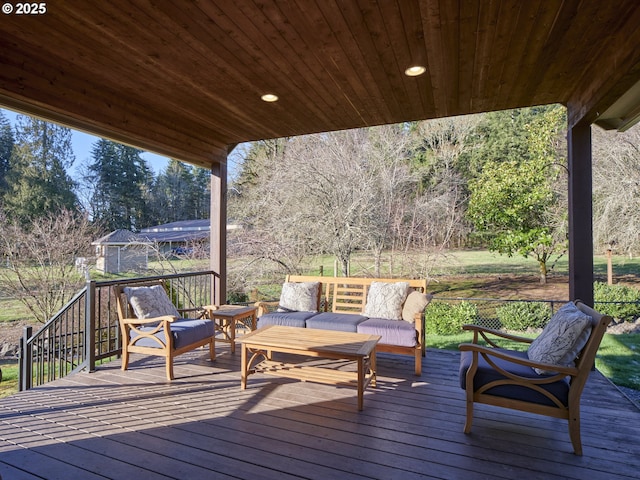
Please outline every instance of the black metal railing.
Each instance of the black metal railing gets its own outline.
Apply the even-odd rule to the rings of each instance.
[[[529,300],[507,299],[467,298],[443,297],[434,297],[431,302],[439,302],[454,306],[458,306],[462,304],[472,305],[473,318],[468,318],[468,323],[472,323],[489,328],[498,329],[504,328],[500,312],[502,308],[509,305],[520,304],[538,305],[543,306],[547,313],[547,319],[550,319],[557,310],[569,300]],[[594,308],[601,313],[612,316],[615,322],[634,321],[640,314],[640,302],[630,301],[596,301]]]
[[[170,296],[179,309],[196,311],[201,306],[216,303],[215,293],[219,275],[212,271],[209,271],[107,281],[89,281],[85,287],[51,319],[34,334],[32,327],[25,327],[20,343],[20,367],[19,390],[25,390],[65,376],[80,370],[94,371],[97,364],[108,360],[121,354],[120,330],[118,320],[114,290],[115,285],[131,285],[152,280],[164,280]]]
[[[568,301],[566,300],[517,300],[478,298],[433,297],[433,302],[442,302],[451,305],[459,305],[464,303],[472,305],[475,317],[474,319],[469,319],[469,322],[489,328],[498,329],[502,328],[502,323],[499,317],[499,309],[505,305],[518,303],[541,304],[545,305],[548,309],[548,317],[550,318],[556,310]]]

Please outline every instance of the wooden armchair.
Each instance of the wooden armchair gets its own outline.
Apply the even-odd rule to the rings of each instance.
[[[173,357],[208,344],[210,360],[215,360],[215,328],[213,320],[183,318],[169,298],[161,281],[145,283],[138,283],[133,286],[117,285],[115,289],[117,308],[122,335],[122,370],[128,369],[129,353],[138,353],[161,356],[166,359],[166,374],[168,381],[173,380]]]
[[[568,420],[569,434],[576,455],[583,455],[580,434],[580,402],[581,394],[594,363],[596,353],[608,325],[612,319],[597,312],[579,301],[575,301],[575,307],[591,318],[590,324],[591,330],[585,329],[584,334],[588,339],[583,347],[579,349],[574,366],[532,361],[527,353],[499,348],[495,341],[495,337],[531,344],[533,340],[478,326],[468,325],[462,328],[473,332],[473,342],[461,344],[460,377],[461,386],[466,392],[466,407],[467,411],[464,432],[469,433],[471,429],[474,403],[481,403],[524,411]],[[479,337],[487,341],[488,346],[478,345]]]

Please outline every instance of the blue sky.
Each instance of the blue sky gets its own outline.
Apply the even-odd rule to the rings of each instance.
[[[79,165],[86,164],[91,158],[91,151],[93,146],[100,138],[72,129],[72,146],[75,156],[75,162],[73,168],[77,168]],[[157,175],[165,168],[169,161],[169,158],[148,152],[144,152],[142,156]],[[12,126],[15,128],[17,113],[6,109],[2,109],[2,113],[7,117]],[[74,172],[70,172],[73,177]]]
[[[72,146],[75,156],[75,161],[70,173],[73,178],[75,175],[75,169],[81,165],[86,164],[90,161],[92,147],[99,138],[73,129],[72,129]],[[245,144],[239,144],[228,158],[228,176],[231,182],[243,160],[243,156],[246,151]],[[144,151],[142,156],[147,162],[150,168],[157,174],[164,170],[170,159],[167,157]],[[9,121],[14,128],[15,126],[18,113],[1,107],[0,110]]]

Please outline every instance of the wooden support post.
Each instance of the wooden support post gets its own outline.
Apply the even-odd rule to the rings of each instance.
[[[226,253],[227,243],[226,234],[227,212],[227,175],[226,154],[223,159],[222,156],[218,162],[212,165],[211,174],[211,194],[210,217],[210,268],[219,275],[218,280],[214,285],[213,300],[214,304],[219,305],[226,303],[226,293],[227,288],[226,283],[227,270],[226,263]]]
[[[568,129],[568,169],[569,173],[568,182],[569,248],[569,290],[570,300],[579,299],[589,306],[593,306],[594,302],[593,285],[593,240],[592,217],[592,169],[591,128],[589,124],[579,124]]]

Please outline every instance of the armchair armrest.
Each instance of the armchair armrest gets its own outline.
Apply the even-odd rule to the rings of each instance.
[[[459,351],[470,351],[474,352],[473,364],[477,364],[476,354],[481,354],[490,365],[495,369],[504,375],[510,378],[516,378],[527,382],[542,383],[549,383],[560,379],[566,376],[574,377],[578,375],[578,368],[537,362],[510,354],[506,351],[471,343],[464,343],[459,345]],[[541,376],[540,380],[522,377],[513,374],[497,366],[489,357],[495,357],[513,363],[549,371],[558,372],[551,377]],[[475,370],[472,365],[471,369]]]
[[[169,315],[157,317],[138,319],[140,318],[125,318],[121,319],[121,323],[133,326],[142,326],[146,324],[157,324],[163,322],[168,322],[170,323],[176,321],[177,317]]]
[[[258,308],[257,313],[257,318],[265,314],[274,311],[277,307],[280,301],[260,301],[253,304]]]
[[[474,333],[472,343],[477,344],[479,336],[495,349],[500,347],[487,335],[492,335],[501,338],[517,342],[530,344],[533,340],[529,338],[510,334],[497,330],[475,325],[468,324],[461,327],[465,331],[471,331]]]

